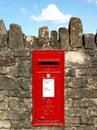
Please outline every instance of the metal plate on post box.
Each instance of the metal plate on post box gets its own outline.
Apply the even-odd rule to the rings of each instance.
[[[64,125],[64,51],[62,50],[53,50],[55,51],[49,50],[35,50],[33,51],[32,52],[32,73],[32,77],[33,85],[32,83],[33,89],[32,89],[33,91],[32,93],[33,97],[33,120],[32,122],[34,126],[57,126]]]

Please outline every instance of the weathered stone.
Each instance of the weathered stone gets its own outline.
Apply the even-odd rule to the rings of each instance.
[[[83,28],[82,23],[80,19],[81,18],[76,18],[72,17],[70,20],[69,27],[69,31],[70,35],[69,33],[70,37],[70,44],[71,46],[76,48],[77,47],[82,47],[82,42]]]
[[[2,76],[0,75],[0,91],[3,92],[1,90],[5,90],[4,85],[3,86],[4,82],[4,76]],[[2,95],[2,94],[1,93],[1,95]]]
[[[9,67],[9,71],[8,74],[12,77],[13,77],[17,78],[22,76],[22,67],[21,63],[18,62],[15,66],[13,66]]]
[[[87,110],[85,114],[86,114],[87,117],[89,115],[91,117],[96,117],[97,115],[97,107],[95,106],[93,107],[87,108]]]
[[[22,77],[23,76],[28,78],[31,77],[31,62],[29,61],[27,61],[24,59],[25,60],[19,59],[18,63],[14,66],[10,67],[9,66],[9,70],[8,74],[12,77],[19,78],[17,77]]]
[[[24,108],[23,103],[20,99],[15,97],[14,99],[14,97],[10,97],[9,100],[9,105],[10,109],[15,110],[22,110]]]
[[[0,20],[0,34],[7,34],[7,31],[4,24],[3,20]]]
[[[0,47],[3,47],[7,46],[7,42],[8,36],[7,34],[0,34]]]
[[[5,91],[4,90],[0,90],[0,101],[4,101],[5,99]]]
[[[10,121],[0,121],[0,129],[5,128],[10,128],[11,126],[11,125]]]
[[[77,88],[80,87],[78,88],[82,87],[81,88],[85,87],[83,88],[87,87],[87,79],[85,77],[81,77],[75,78],[76,77],[72,78],[67,78],[66,81],[66,86],[70,88]]]
[[[24,43],[25,48],[30,48],[28,49],[35,47],[37,42],[37,38],[34,36],[25,36]]]
[[[64,114],[68,117],[75,117],[84,116],[85,113],[83,112],[86,111],[82,108],[71,108],[73,109],[69,108],[65,110],[67,111],[65,113],[67,114]]]
[[[96,127],[92,125],[79,125],[81,126],[73,127],[69,127],[62,129],[65,130],[96,130]]]
[[[27,62],[23,62],[22,66],[23,68],[22,69],[23,77],[28,78],[32,77],[31,76],[31,62],[29,61],[25,61]]]
[[[97,33],[96,31],[95,38],[95,43],[97,47]]]
[[[71,52],[67,52],[66,55],[66,62],[73,62],[74,63],[75,62],[80,64],[84,64],[85,62],[86,55],[85,54],[83,51],[79,51],[73,52],[75,51],[69,51]]]
[[[9,91],[17,91],[15,90],[20,91],[20,88],[18,84],[16,79],[6,76],[5,75],[3,82],[4,80],[3,86],[4,84],[4,88]]]
[[[80,122],[80,118],[78,117],[66,117],[65,122],[66,125],[64,126],[79,126]]]
[[[58,44],[57,31],[51,31],[50,36],[50,43],[51,47],[56,48],[60,47],[59,46]]]
[[[66,128],[63,128],[63,130],[88,130],[83,128],[83,127],[80,126],[78,127],[78,126],[66,127]],[[89,129],[88,129],[89,130]]]
[[[28,120],[29,121],[25,120],[14,120],[16,121],[11,121],[12,126],[11,124],[12,128],[13,128],[17,129],[26,128],[26,130],[28,130],[28,128],[31,128],[31,124],[32,125],[30,121]],[[23,129],[23,130],[24,130],[25,129]]]
[[[0,110],[4,110],[3,111],[8,109],[8,103],[2,102],[0,102]]]
[[[10,26],[9,37],[9,48],[12,49],[23,49],[23,37],[22,30],[20,26],[15,24],[11,24]]]
[[[59,28],[59,45],[61,49],[68,50],[70,49],[69,42],[69,33],[67,28]]]
[[[91,106],[97,106],[97,98],[93,98],[92,97],[91,102],[93,102],[93,105]]]
[[[97,128],[97,117],[94,117],[93,123]]]
[[[45,127],[41,127],[40,130],[49,130],[49,128]]]
[[[9,118],[7,118],[8,112],[7,110],[3,110],[1,111],[0,112],[0,119],[1,121],[5,121]],[[1,129],[0,128],[0,130],[1,130]]]
[[[86,76],[86,70],[84,69],[76,69],[76,75],[77,77],[82,76]]]
[[[0,47],[4,47],[7,43],[7,40],[8,36],[7,31],[4,24],[3,20],[0,20]]]
[[[6,67],[9,66],[15,65],[16,62],[14,58],[11,57],[3,58],[0,57],[0,66]]]
[[[47,26],[39,28],[39,34],[37,44],[38,48],[39,47],[45,46],[44,47],[48,45],[49,41],[49,34],[48,27]]]
[[[97,89],[93,89],[83,88],[78,88],[74,89],[68,88],[66,91],[66,97],[69,98],[81,99],[84,98],[97,98]]]
[[[83,98],[85,99],[75,99],[77,100],[73,99],[72,100],[72,107],[75,108],[88,108],[94,106],[95,106],[95,102],[89,99]]]
[[[91,50],[96,49],[96,46],[94,38],[94,34],[84,34],[84,45],[86,49],[93,49]]]
[[[80,118],[80,123],[83,124],[88,125],[92,125],[94,121],[92,117],[91,118],[89,117],[84,117],[86,116]]]
[[[23,98],[24,111],[28,111],[31,112],[33,108],[32,100],[31,96],[30,98]]]
[[[69,98],[66,98],[65,101],[65,108],[72,108],[73,106],[73,99]]]
[[[24,112],[22,108],[21,112],[20,110],[9,110],[8,114],[7,115],[7,119],[14,120],[24,120],[26,117],[26,119],[30,119],[30,114],[32,113],[28,112]]]
[[[27,91],[29,91],[31,87],[31,80],[28,78],[19,78],[18,81],[19,86],[24,90]]]
[[[0,67],[0,73],[4,75],[7,74],[8,74],[9,70],[9,67]],[[1,81],[1,80],[0,79],[0,81]]]
[[[13,56],[16,57],[31,57],[31,51],[29,50],[23,50],[17,49],[19,50],[14,50],[13,52]]]
[[[70,77],[74,77],[75,75],[75,69],[67,69],[65,70],[65,74],[68,78],[68,75]]]
[[[15,91],[8,91],[6,92],[6,96],[10,97],[11,95],[11,97],[24,98],[31,98],[31,92],[27,91],[20,91],[16,89]]]
[[[12,51],[11,53],[10,49],[6,48],[3,49],[5,50],[0,51],[0,57],[11,57],[12,55]]]
[[[88,69],[86,69],[86,75],[91,76],[97,76],[97,68],[93,69],[94,68],[90,69],[92,68]]]

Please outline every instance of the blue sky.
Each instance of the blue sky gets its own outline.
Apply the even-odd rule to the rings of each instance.
[[[83,24],[83,32],[86,33],[96,33],[97,25],[97,0],[0,0],[0,19],[4,19],[3,20],[8,31],[10,27],[10,24],[14,23],[20,25],[22,28],[23,33],[26,35],[33,35],[37,36],[38,34],[39,27],[44,26],[48,26],[49,30],[49,31],[54,30],[58,31],[59,27],[67,27],[68,29],[68,25],[71,17],[79,17],[81,20]]]

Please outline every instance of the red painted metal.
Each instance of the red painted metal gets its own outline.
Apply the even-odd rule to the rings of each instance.
[[[35,50],[33,51],[32,52],[32,79],[33,85],[32,83],[33,89],[32,87],[33,103],[33,118],[32,122],[34,126],[57,126],[64,125],[64,51],[62,50]]]

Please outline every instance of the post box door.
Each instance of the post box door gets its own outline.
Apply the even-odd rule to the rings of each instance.
[[[64,100],[62,96],[64,92],[63,93],[64,89],[63,91],[60,86],[61,86],[59,79],[60,74],[58,73],[55,74],[51,73],[49,78],[46,76],[49,74],[41,73],[43,74],[38,74],[37,76],[37,80],[36,84],[37,84],[35,89],[36,91],[35,95],[35,99],[34,99],[36,103],[34,105],[34,120],[33,118],[34,124],[39,125],[62,125],[64,122],[64,115],[63,110],[64,112],[63,107],[64,109],[63,103],[64,105],[63,100]]]

